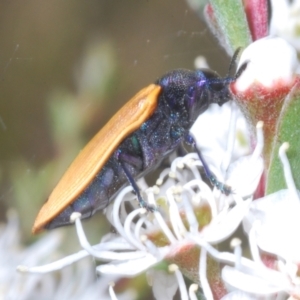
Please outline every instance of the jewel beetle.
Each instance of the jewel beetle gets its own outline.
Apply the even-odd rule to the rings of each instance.
[[[207,69],[201,69],[194,71],[180,69],[169,72],[156,81],[140,91],[115,114],[109,121],[83,149],[67,170],[38,214],[31,232],[37,233],[43,230],[71,224],[70,217],[73,212],[80,212],[82,219],[89,218],[97,211],[105,208],[114,198],[120,189],[130,183],[134,190],[141,206],[153,210],[142,198],[135,180],[145,175],[159,165],[164,158],[174,151],[184,142],[194,146],[203,165],[206,175],[216,187],[226,194],[230,194],[230,188],[218,181],[210,171],[199,151],[194,140],[189,131],[196,120],[212,103],[223,104],[232,98],[229,88],[229,84],[237,79],[246,67],[245,63],[233,77],[228,76],[222,79],[217,73]],[[231,62],[230,70],[237,55],[237,50]]]

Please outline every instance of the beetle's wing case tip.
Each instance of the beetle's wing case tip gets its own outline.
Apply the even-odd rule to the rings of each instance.
[[[32,228],[32,232],[33,234],[37,234],[43,231],[44,231],[44,227],[45,225],[48,221],[47,219],[43,218],[43,213],[42,215],[43,210],[43,206],[39,213],[37,217],[36,218],[36,219]]]
[[[32,228],[32,232],[33,234],[37,234],[45,230],[45,226],[56,217],[59,212],[59,211],[56,207],[55,202],[54,204],[48,199],[44,204],[38,213],[38,214],[35,220],[34,224]]]
[[[44,231],[44,227],[48,220],[44,218],[43,217],[43,211],[44,205],[41,210],[39,212],[36,218],[32,228],[32,232],[33,234],[37,234],[43,231]]]
[[[38,234],[44,231],[44,228],[39,226],[35,226],[35,224],[32,228],[32,232],[31,230],[32,234],[36,235],[34,234]]]

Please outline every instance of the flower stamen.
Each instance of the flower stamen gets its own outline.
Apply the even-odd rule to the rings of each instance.
[[[264,266],[264,265],[261,259],[258,246],[256,240],[256,231],[258,228],[260,224],[260,221],[256,220],[258,221],[255,221],[248,234],[249,244],[251,254],[254,261],[258,264],[262,266]]]
[[[264,146],[264,142],[263,125],[264,125],[263,121],[258,121],[256,125],[256,139],[257,141],[256,146],[252,154],[251,159],[253,161],[254,161],[258,160],[262,153]]]
[[[188,294],[184,280],[182,273],[179,270],[178,266],[174,264],[170,264],[172,265],[169,265],[169,272],[170,272],[174,273],[177,280],[181,297],[182,300],[188,300]]]
[[[126,234],[122,225],[122,223],[120,219],[120,208],[121,204],[124,200],[124,196],[133,190],[131,186],[127,186],[122,190],[121,191],[116,198],[113,205],[112,215],[113,225],[120,235],[126,239]]]
[[[296,202],[298,205],[299,201],[299,198],[296,186],[293,178],[291,169],[288,158],[287,157],[286,152],[289,147],[289,145],[286,141],[285,143],[283,143],[279,149],[279,156],[281,160],[283,166],[284,174],[286,182],[288,189],[291,194],[291,201],[292,199],[298,201]]]
[[[155,217],[158,223],[158,224],[165,235],[171,244],[172,243],[176,242],[176,239],[166,223],[162,216],[159,212],[155,211],[154,214]]]
[[[145,214],[146,211],[145,208],[140,208],[131,212],[127,217],[124,224],[124,231],[126,235],[126,240],[136,248],[142,251],[145,250],[146,250],[143,244],[137,239],[132,235],[131,226],[132,223],[134,218],[139,215],[141,214]]]
[[[189,294],[190,300],[196,300],[198,299],[196,295],[196,292],[198,289],[199,288],[197,284],[193,283],[195,284],[191,284],[189,288]]]
[[[213,296],[209,283],[207,279],[207,251],[203,248],[201,248],[199,264],[199,276],[203,292],[207,300],[212,300],[214,299]]]
[[[200,180],[197,180],[195,179],[190,181],[183,186],[183,189],[187,190],[189,192],[194,195],[196,194],[192,188],[195,187],[197,187],[201,192],[199,193],[200,195],[202,194],[206,196],[204,197],[207,201],[210,207],[212,215],[212,218],[215,218],[217,215],[218,214],[216,202],[214,197],[212,191],[207,184]],[[201,196],[197,197],[201,200]]]
[[[51,263],[40,266],[34,267],[29,267],[21,265],[17,266],[17,271],[24,273],[29,273],[44,274],[58,270],[60,270],[67,266],[71,265],[76,262],[90,255],[89,254],[86,250],[82,250],[76,253],[65,257],[61,259]]]
[[[112,281],[109,285],[109,294],[111,298],[111,300],[118,300],[115,293],[113,287],[114,289],[115,283],[113,282]]]
[[[183,201],[182,201],[186,216],[189,226],[189,231],[192,233],[196,233],[198,232],[199,224],[196,217],[192,206],[191,203],[187,197],[183,197]]]
[[[237,238],[233,238],[231,241],[230,246],[234,249],[235,261],[235,268],[239,270],[240,268],[241,270],[241,261],[242,255],[241,240]]]
[[[169,202],[169,216],[173,231],[174,231],[175,235],[178,240],[181,240],[185,237],[181,234],[186,232],[186,230],[182,221],[181,217],[179,213],[179,210],[174,198],[174,194],[172,190],[172,188],[169,188],[166,193],[168,202]]]

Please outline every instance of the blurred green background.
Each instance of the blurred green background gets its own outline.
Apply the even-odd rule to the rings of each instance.
[[[127,1],[91,0],[87,1],[61,0],[42,1],[38,0],[2,0],[0,4],[0,98],[0,167],[1,183],[0,204],[1,220],[5,220],[5,213],[9,207],[16,207],[21,218],[22,230],[26,241],[31,238],[31,227],[39,209],[66,168],[81,148],[117,110],[138,91],[171,69],[180,68],[194,68],[194,60],[197,55],[205,55],[211,68],[222,74],[226,73],[230,60],[220,48],[196,13],[190,9],[184,0],[144,1]],[[93,224],[89,221],[86,226],[93,227],[98,239],[101,235],[98,230],[102,225],[95,219]]]

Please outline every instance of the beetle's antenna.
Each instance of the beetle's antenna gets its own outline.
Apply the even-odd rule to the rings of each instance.
[[[236,61],[241,49],[241,47],[240,47],[236,49],[231,60],[228,71],[226,78],[230,78],[230,75],[232,71],[233,67],[236,62]]]
[[[242,73],[243,73],[247,66],[249,62],[250,61],[245,61],[240,67],[233,78],[234,81],[239,78]]]
[[[249,61],[244,62],[240,67],[234,76],[230,76],[230,75],[232,72],[233,68],[241,49],[243,49],[240,47],[236,49],[230,63],[227,75],[223,78],[218,78],[211,81],[213,83],[217,83],[215,84],[226,82],[229,84],[239,78],[246,68],[249,62]]]

